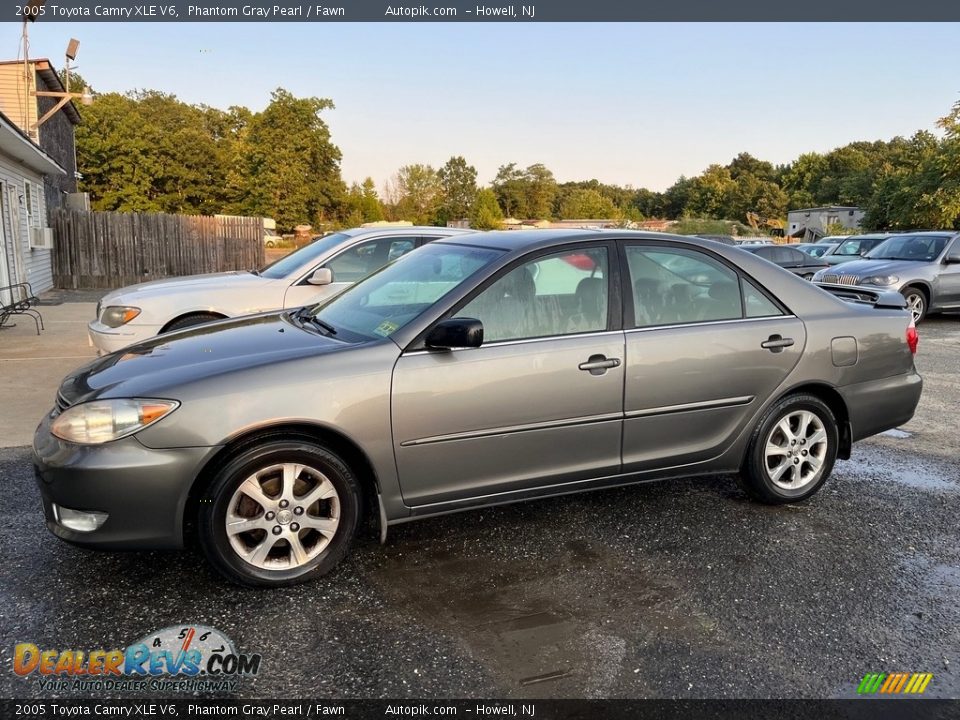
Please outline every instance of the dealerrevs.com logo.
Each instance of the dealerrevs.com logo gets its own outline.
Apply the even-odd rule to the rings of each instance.
[[[13,671],[23,678],[35,678],[44,691],[143,691],[230,692],[237,689],[240,678],[255,676],[259,671],[261,658],[259,654],[238,653],[232,640],[216,629],[201,625],[169,626],[144,637],[123,649],[66,650],[41,648],[34,643],[18,643],[14,648]]]

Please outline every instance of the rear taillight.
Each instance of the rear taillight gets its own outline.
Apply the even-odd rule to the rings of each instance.
[[[913,318],[911,321],[906,331],[906,340],[912,354],[916,354],[919,341],[919,337]]]

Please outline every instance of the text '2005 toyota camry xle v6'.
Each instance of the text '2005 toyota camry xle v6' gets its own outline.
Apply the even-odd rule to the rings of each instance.
[[[923,386],[912,362],[918,336],[901,295],[875,289],[845,287],[843,300],[759,258],[712,241],[646,233],[579,231],[524,231],[466,235],[436,241],[399,259],[323,305],[227,320],[158,337],[96,360],[64,379],[54,408],[35,431],[35,461],[48,527],[64,540],[102,548],[174,548],[196,540],[215,567],[234,582],[278,586],[323,575],[345,556],[361,520],[372,516],[384,536],[390,524],[481,506],[643,481],[737,471],[747,492],[760,501],[783,504],[808,498],[826,482],[836,457],[849,458],[852,442],[906,422],[913,414]]]

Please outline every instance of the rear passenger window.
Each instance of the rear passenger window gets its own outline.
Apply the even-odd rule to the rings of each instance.
[[[556,336],[606,330],[607,324],[608,284],[606,248],[592,248],[549,255],[517,267],[496,281],[458,312],[458,316],[480,319],[484,327],[484,342]]]
[[[627,246],[626,251],[633,297],[635,326],[639,327],[738,319],[742,318],[741,297],[738,275],[726,266],[697,251],[638,246]]]
[[[746,317],[750,318],[774,316],[783,314],[778,307],[749,281],[741,279],[741,287],[743,295]]]

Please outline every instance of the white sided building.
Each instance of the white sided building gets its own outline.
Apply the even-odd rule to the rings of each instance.
[[[53,287],[52,248],[52,233],[48,227],[45,203],[44,179],[64,175],[66,171],[5,116],[0,112],[0,287],[28,281],[36,295]]]

